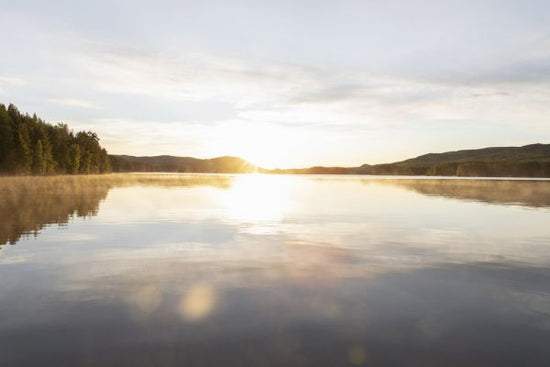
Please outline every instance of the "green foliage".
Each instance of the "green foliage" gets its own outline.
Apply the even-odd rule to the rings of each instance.
[[[45,172],[45,167],[46,165],[43,156],[43,148],[42,141],[38,140],[34,150],[33,159],[32,173],[35,174],[44,174]]]
[[[16,162],[16,147],[14,137],[13,123],[10,116],[5,108],[0,108],[0,167],[5,167],[7,170],[12,171],[14,170]]]
[[[17,133],[16,148],[18,160],[16,162],[16,173],[26,174],[30,173],[32,162],[32,144],[27,125],[28,124],[22,123],[17,126]]]
[[[76,174],[80,172],[81,149],[79,145],[75,143],[72,143],[69,148],[68,155],[67,166],[66,164],[67,173]]]
[[[65,124],[50,125],[39,118],[35,115],[21,114],[16,107],[10,104],[7,109],[3,104],[0,104],[0,173],[7,174],[33,174],[42,175],[55,174],[102,173],[111,171],[111,164],[106,150],[101,147],[97,135],[92,132],[79,132],[75,135]]]
[[[380,175],[414,175],[437,176],[486,177],[550,177],[550,144],[533,144],[520,147],[490,148],[434,154],[433,153],[400,162],[370,166],[366,165],[349,171],[354,173]]]

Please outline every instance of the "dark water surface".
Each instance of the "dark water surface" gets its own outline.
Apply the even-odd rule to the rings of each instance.
[[[550,366],[550,181],[387,179],[352,176],[113,175],[97,177],[0,178],[0,366]]]

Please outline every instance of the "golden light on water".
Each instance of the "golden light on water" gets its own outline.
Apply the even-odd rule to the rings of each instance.
[[[228,211],[229,217],[235,220],[244,222],[281,221],[286,213],[290,208],[290,181],[286,177],[258,174],[251,174],[237,177],[227,195],[225,202]]]
[[[187,321],[199,321],[209,316],[214,308],[217,300],[216,294],[214,288],[206,284],[199,284],[193,286],[182,298],[179,305],[179,311],[181,316]]]

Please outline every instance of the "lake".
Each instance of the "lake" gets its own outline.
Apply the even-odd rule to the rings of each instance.
[[[315,176],[132,174],[103,176],[0,178],[0,366],[480,366],[548,366],[550,362],[550,181],[516,180],[397,178],[358,176]]]

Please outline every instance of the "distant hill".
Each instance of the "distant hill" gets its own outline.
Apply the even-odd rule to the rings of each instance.
[[[550,177],[550,144],[533,144],[520,147],[496,147],[472,150],[464,150],[440,153],[431,153],[398,162],[373,165],[365,164],[359,167],[315,167],[299,169],[277,169],[269,172],[276,173],[317,174],[330,174],[334,173],[343,174],[397,175],[455,176],[514,177]]]
[[[139,157],[124,155],[110,155],[113,171],[120,172],[190,172],[221,173],[248,173],[255,172],[279,174],[350,174],[395,175],[456,176],[505,177],[550,177],[550,144],[532,144],[520,147],[496,147],[472,150],[464,150],[439,153],[431,153],[402,161],[392,163],[372,165],[367,164],[357,167],[324,167],[320,166],[305,168],[283,169],[276,169],[270,170],[255,166],[240,158],[234,157],[222,157],[210,159],[200,159],[188,157],[163,156],[145,157]]]
[[[550,159],[550,144],[533,144],[520,147],[495,147],[471,150],[464,150],[441,153],[431,153],[396,163],[401,164],[419,164],[432,163],[455,162],[462,162],[475,160],[484,161],[509,161],[507,160],[519,161],[545,159]]]
[[[227,156],[210,159],[200,159],[189,157],[179,157],[166,155],[158,156],[146,156],[140,157],[125,155],[110,155],[111,164],[114,172],[191,172],[214,173],[249,173],[257,171],[257,167],[240,158]]]
[[[358,168],[356,173],[373,174],[422,175],[435,176],[433,175],[450,176],[524,177],[550,177],[550,144],[532,144],[520,147],[499,147],[470,150],[464,150],[441,153],[432,153],[395,163],[369,166],[365,165]]]

